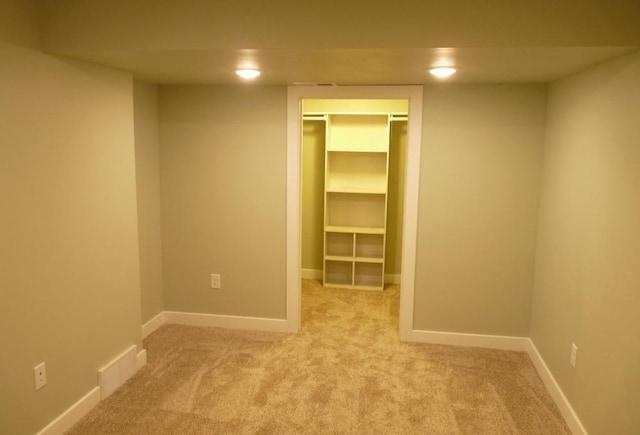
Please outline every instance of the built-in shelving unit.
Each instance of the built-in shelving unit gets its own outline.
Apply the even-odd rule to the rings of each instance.
[[[384,287],[384,259],[387,216],[387,201],[390,125],[393,115],[387,114],[356,113],[340,114],[331,113],[325,115],[326,127],[324,223],[324,258],[323,285],[333,287],[343,287],[381,291]]]

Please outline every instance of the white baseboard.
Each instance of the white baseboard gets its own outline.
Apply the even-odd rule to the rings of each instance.
[[[61,435],[67,431],[93,409],[99,402],[107,397],[146,364],[146,349],[136,353],[136,346],[132,345],[110,362],[98,370],[98,386],[95,387],[40,431],[36,435]]]
[[[459,333],[435,331],[416,330],[412,330],[403,339],[404,341],[437,344],[487,348],[495,349],[521,351],[527,351],[529,342],[527,337],[502,336]]]
[[[36,435],[62,435],[80,420],[96,406],[98,405],[101,399],[100,387],[94,387],[93,389],[40,431]]]
[[[165,311],[165,323],[197,326],[216,327],[234,329],[241,329],[265,331],[276,332],[293,332],[298,330],[285,319],[275,319],[222,315]]]
[[[148,321],[142,325],[142,340],[148,336],[156,330],[165,323],[164,312],[162,311]]]
[[[416,342],[473,347],[477,347],[527,352],[544,384],[560,411],[571,432],[576,435],[588,435],[586,430],[538,351],[532,340],[528,337],[518,337],[454,333],[434,331],[412,330],[402,340]]]
[[[303,279],[307,279],[322,280],[323,278],[323,271],[321,270],[307,269],[301,269],[301,278]]]
[[[399,274],[385,274],[384,282],[387,284],[398,284],[398,286],[401,282],[401,275]]]
[[[574,435],[587,435],[587,432],[571,405],[543,359],[532,340],[527,338],[528,346],[527,351],[539,375],[560,411],[569,428]]]
[[[141,350],[136,356],[136,372],[145,366],[147,362],[147,353],[145,349]]]
[[[38,435],[60,435],[68,430],[81,419],[102,400],[106,398],[129,379],[132,375],[146,364],[147,360],[146,349],[136,353],[136,346],[132,345],[107,364],[98,370],[98,386],[94,388],[87,394],[39,432]],[[276,332],[293,332],[298,330],[286,320],[248,317],[163,311],[141,326],[143,339],[165,323],[170,323],[187,325],[256,330]]]

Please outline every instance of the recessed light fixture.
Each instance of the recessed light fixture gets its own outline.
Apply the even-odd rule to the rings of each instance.
[[[438,78],[446,78],[451,76],[456,73],[456,68],[452,67],[436,67],[429,70],[430,74]]]
[[[254,79],[260,75],[261,73],[259,70],[255,69],[238,69],[237,71],[236,69],[236,74],[240,77],[246,80],[250,80]]]

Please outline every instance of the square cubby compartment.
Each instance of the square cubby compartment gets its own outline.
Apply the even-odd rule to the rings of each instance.
[[[353,257],[353,233],[331,232],[326,232],[326,256],[349,257]]]
[[[380,263],[355,263],[354,285],[359,286],[379,288],[383,289],[383,265]]]
[[[349,286],[353,285],[353,263],[351,262],[338,261],[326,260],[324,273],[325,277],[325,283],[333,285],[344,285]]]
[[[384,234],[356,234],[355,256],[359,258],[363,258],[382,259],[384,252]]]

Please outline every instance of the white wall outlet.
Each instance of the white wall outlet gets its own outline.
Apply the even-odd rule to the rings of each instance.
[[[47,383],[45,362],[42,362],[34,367],[34,380],[35,390],[37,391],[44,387]]]
[[[576,344],[572,342],[571,349],[570,363],[575,369],[576,365],[577,355],[578,348]]]
[[[221,275],[219,274],[211,274],[211,288],[214,289],[220,289],[221,287]]]

